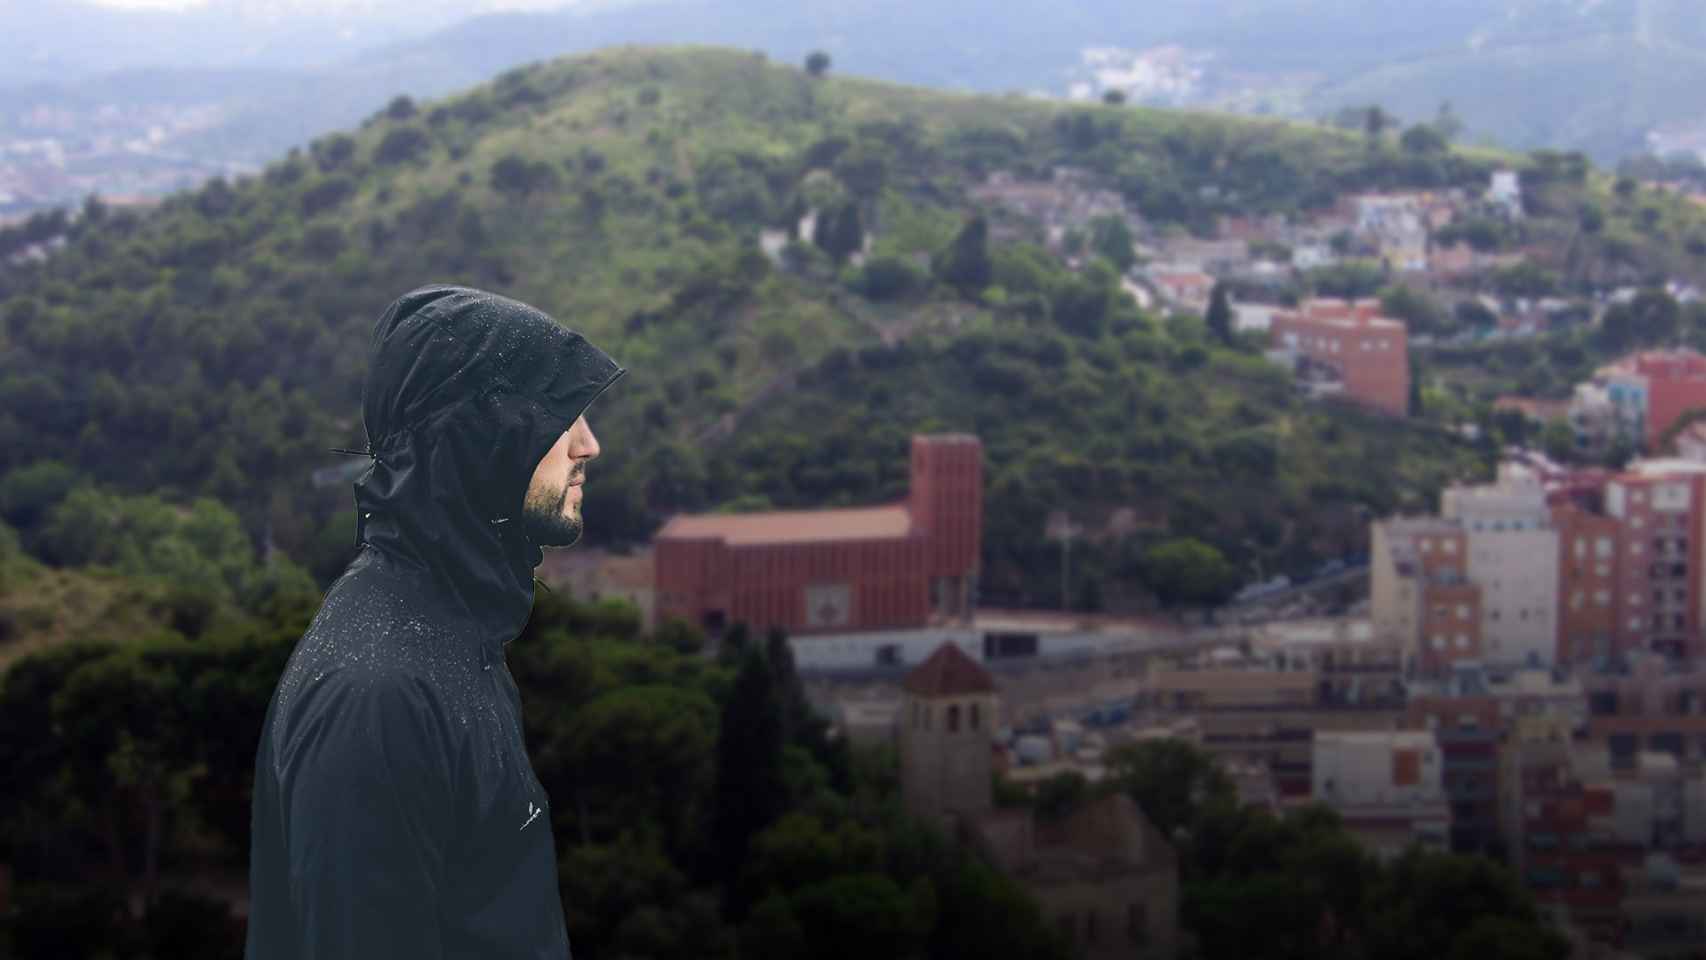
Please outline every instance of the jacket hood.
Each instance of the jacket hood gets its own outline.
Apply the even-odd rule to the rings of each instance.
[[[369,345],[369,366],[363,394],[363,419],[372,465],[355,480],[356,547],[367,545],[421,576],[422,603],[466,623],[486,646],[501,649],[527,622],[533,602],[533,572],[544,551],[527,537],[522,515],[525,494],[537,465],[560,437],[605,389],[627,372],[587,340],[533,307],[483,290],[433,284],[409,292],[390,305],[375,323]]]

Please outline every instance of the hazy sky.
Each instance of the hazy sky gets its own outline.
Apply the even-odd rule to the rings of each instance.
[[[294,13],[323,13],[330,12],[375,13],[405,12],[426,5],[434,8],[434,12],[460,13],[467,15],[509,10],[547,10],[585,4],[576,0],[430,0],[425,4],[418,0],[85,0],[96,5],[118,9],[165,11],[201,10],[223,8],[270,16]]]

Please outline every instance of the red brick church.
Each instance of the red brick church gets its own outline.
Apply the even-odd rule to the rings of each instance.
[[[758,634],[776,625],[795,635],[915,628],[969,621],[981,547],[982,501],[982,443],[966,434],[915,435],[911,440],[910,488],[906,498],[890,504],[870,507],[733,514],[676,515],[654,537],[657,615],[681,617],[717,633],[739,621]]]

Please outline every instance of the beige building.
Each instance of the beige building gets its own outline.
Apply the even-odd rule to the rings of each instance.
[[[1371,525],[1370,613],[1377,631],[1396,640],[1404,651],[1406,675],[1436,676],[1449,672],[1457,662],[1482,661],[1482,590],[1468,575],[1469,540],[1466,532],[1455,522],[1432,516],[1384,519]]]
[[[1306,801],[1311,795],[1312,736],[1321,731],[1397,729],[1403,710],[1402,698],[1388,695],[1378,684],[1353,698],[1341,694],[1359,670],[1358,662],[1326,664],[1326,650],[1315,658],[1294,649],[1290,655],[1250,654],[1224,647],[1173,663],[1151,663],[1138,704],[1148,718],[1189,715],[1201,730],[1201,746],[1223,765],[1248,764],[1268,769],[1282,804]],[[1372,677],[1391,676],[1377,654],[1369,663]]]
[[[1274,622],[1254,627],[1248,643],[1253,658],[1273,665],[1316,672],[1316,696],[1321,705],[1374,703],[1402,698],[1403,649],[1394,637],[1376,631],[1372,620],[1365,618],[1325,618]]]
[[[1121,958],[1173,958],[1178,950],[1178,869],[1175,851],[1126,794],[1104,794],[1051,821],[1039,817],[1029,808],[995,809],[993,802],[991,726],[999,706],[993,679],[986,669],[954,645],[945,643],[906,677],[898,722],[903,797],[909,812],[942,825],[1028,889],[1046,916],[1077,948],[1080,956],[1097,960]]]

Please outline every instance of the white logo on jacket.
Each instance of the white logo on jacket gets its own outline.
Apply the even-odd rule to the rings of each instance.
[[[523,829],[532,822],[543,809],[542,807],[537,808],[530,800],[529,805],[529,810],[530,814],[526,822],[523,823],[520,829]]]

